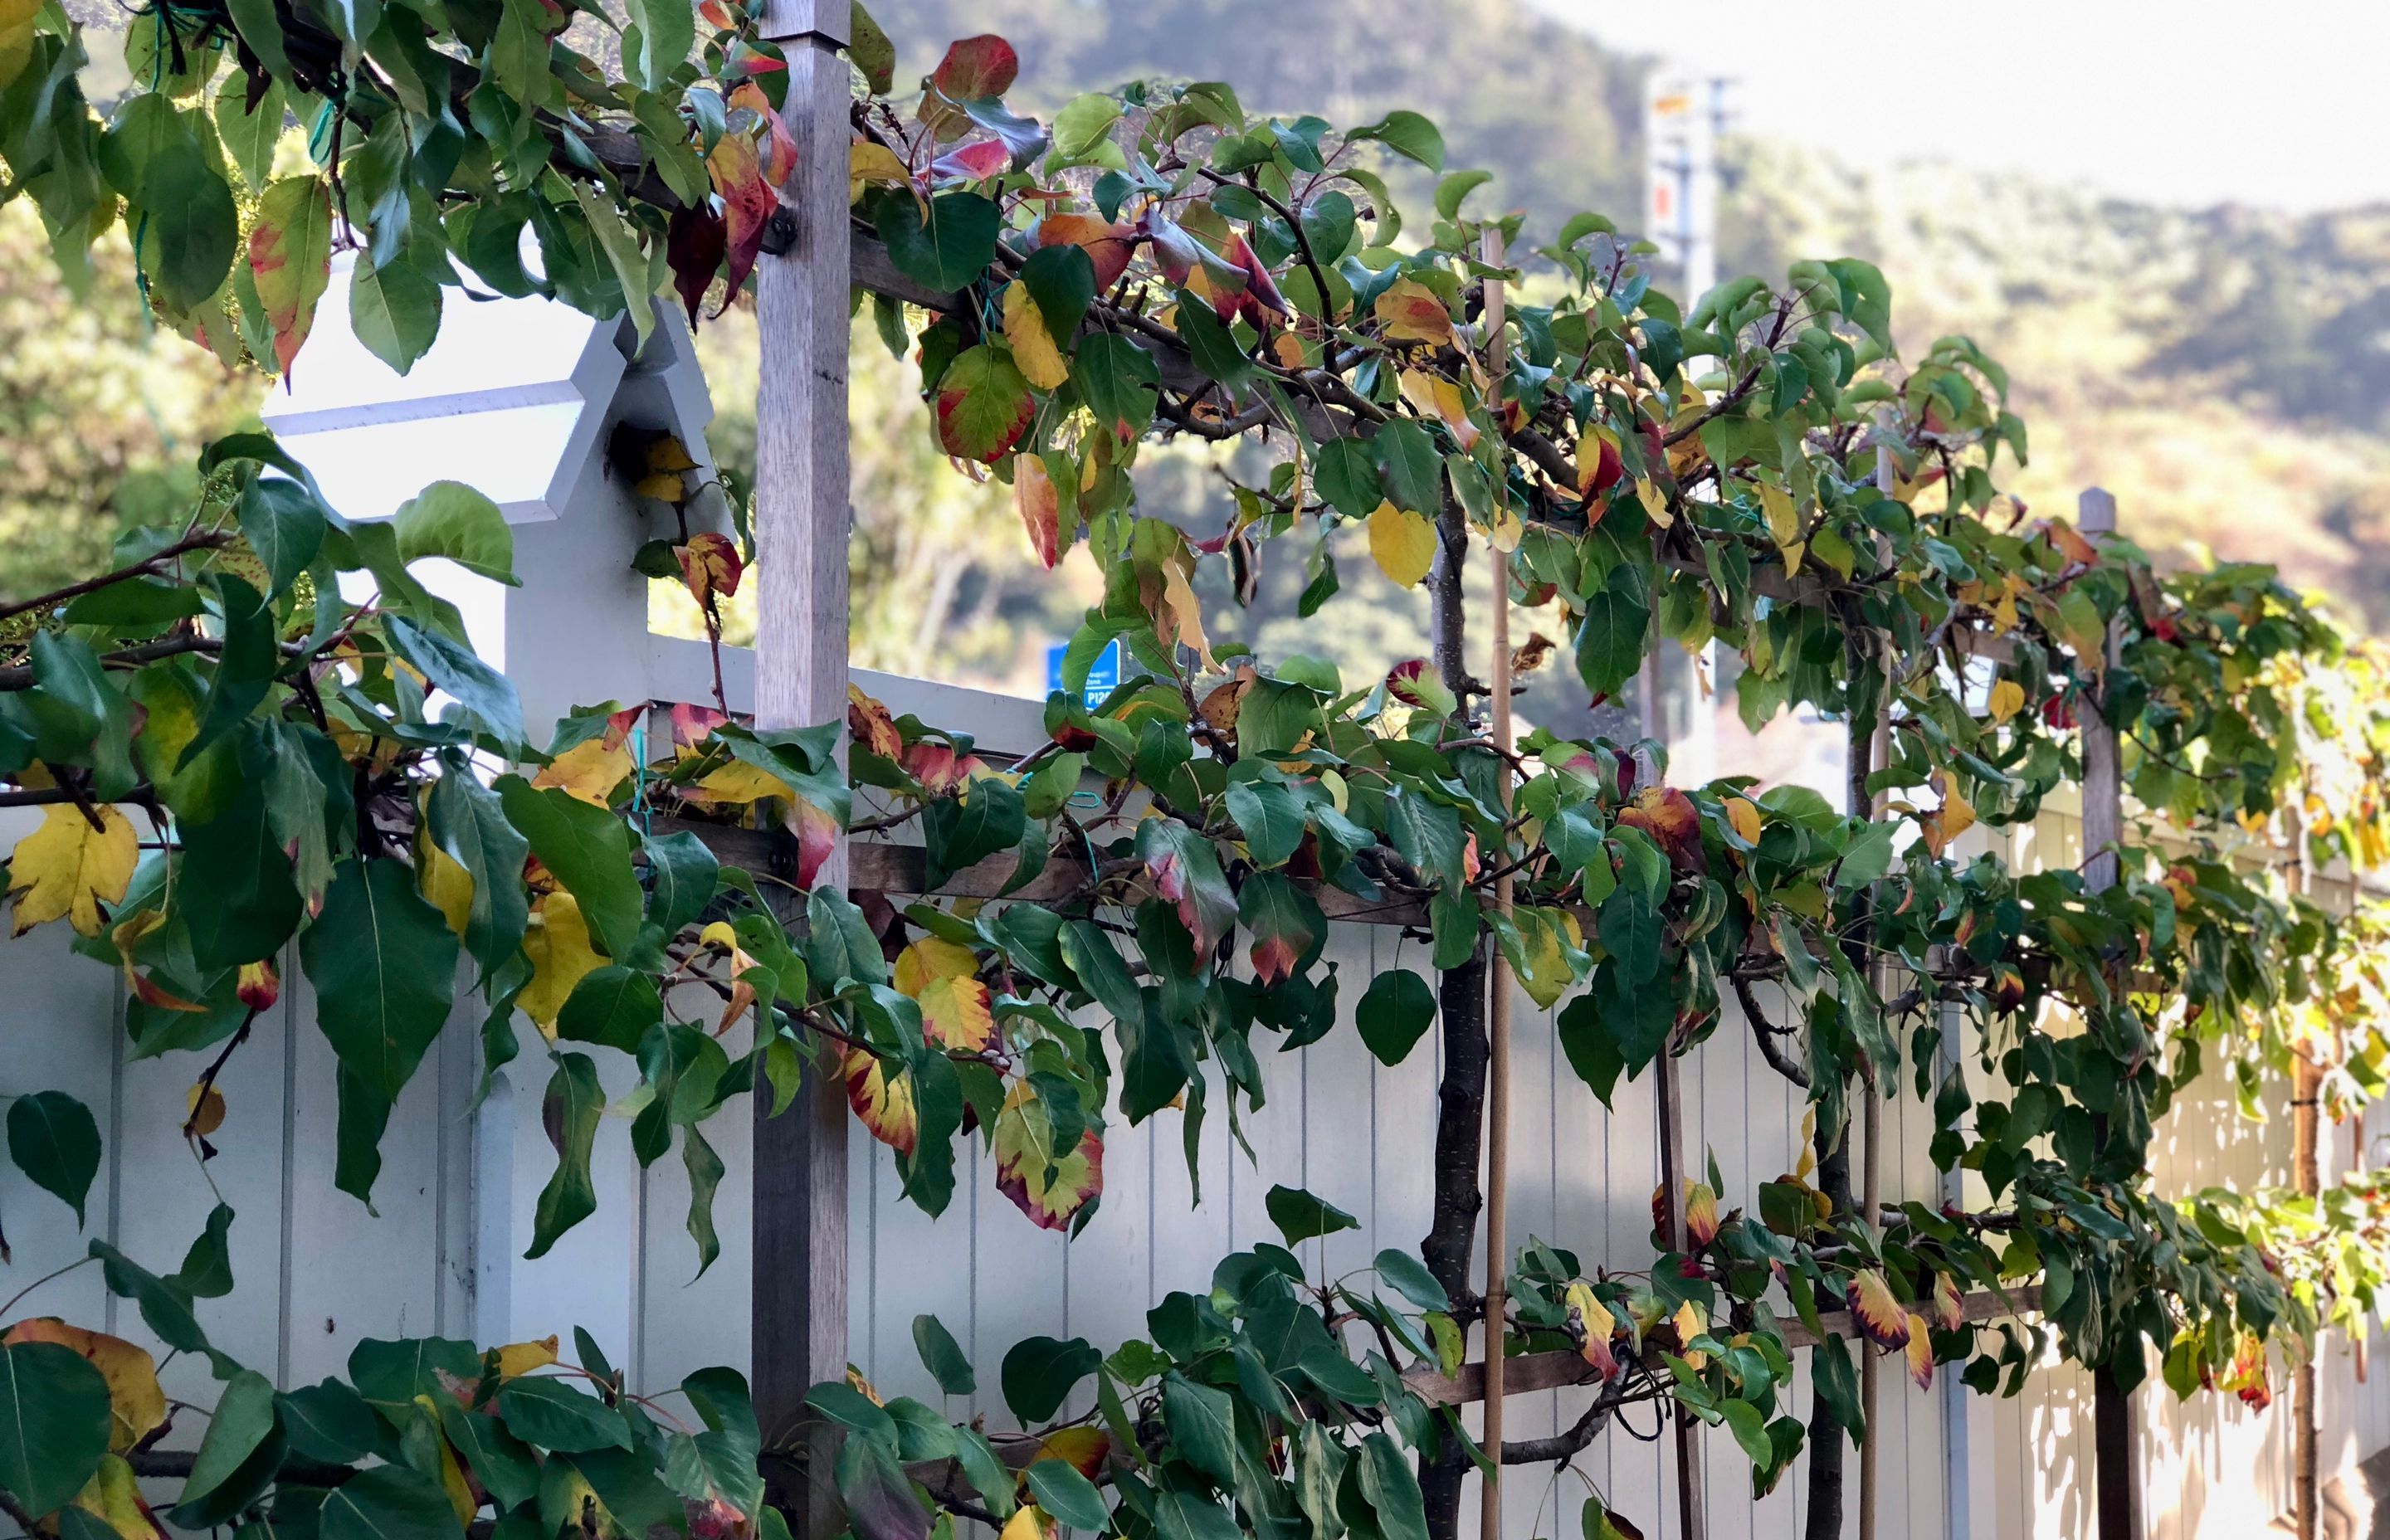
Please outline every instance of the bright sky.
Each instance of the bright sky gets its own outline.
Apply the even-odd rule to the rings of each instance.
[[[1816,145],[1862,167],[1921,156],[2081,183],[2135,199],[2192,205],[2235,200],[2302,212],[2390,199],[2390,6],[2380,0],[2269,0],[2259,6],[2202,0],[2007,0],[1983,8],[1859,0],[1809,6],[1776,0],[1526,0],[1613,47],[1738,77],[1746,130]]]

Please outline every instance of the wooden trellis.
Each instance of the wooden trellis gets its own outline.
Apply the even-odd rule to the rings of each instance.
[[[849,228],[846,171],[850,102],[845,0],[765,0],[764,34],[789,52],[788,94],[782,115],[798,141],[778,239],[757,271],[762,338],[755,520],[760,593],[755,707],[759,726],[790,727],[842,718],[847,699],[848,538],[847,356],[851,287],[944,312],[957,304],[897,275],[879,244]],[[816,1075],[799,1108],[779,1118],[757,1118],[754,1135],[752,1341],[754,1404],[766,1434],[805,1425],[804,1397],[812,1383],[842,1377],[847,1365],[847,1122],[836,1076]],[[2102,1380],[2099,1418],[2101,1540],[2139,1540],[2139,1488],[2129,1475],[2132,1435],[2127,1402]],[[867,842],[834,853],[819,878],[862,892],[919,895],[931,891],[919,849]],[[2086,844],[2096,850],[2113,842],[2121,826],[2121,793],[2112,732],[2101,754],[2096,716],[2087,728]],[[1585,1383],[1592,1370],[1574,1353],[1513,1357],[1497,1366],[1497,1396]],[[1328,920],[1415,927],[1426,922],[1425,903],[1410,896],[1369,901],[1327,888],[1317,895]],[[1658,1077],[1662,1157],[1675,1209],[1681,1204],[1682,1124],[1673,1059],[1664,1055]],[[1485,1398],[1486,1366],[1480,1361],[1452,1378],[1415,1369],[1407,1380],[1427,1399],[1455,1405]],[[726,859],[767,869],[780,854],[775,835],[711,828],[703,832]],[[1059,855],[1013,899],[1048,902],[1083,889],[1091,872]],[[942,896],[996,897],[1010,871],[1001,856],[957,874],[934,891]],[[1198,390],[1208,382],[1184,353],[1142,336],[1167,389]],[[835,1524],[815,1506],[827,1485],[776,1469],[777,1491],[826,1535]],[[1966,1318],[1980,1321],[2037,1306],[2037,1290],[1968,1296]],[[1826,590],[1811,580],[1767,578],[1760,592],[1785,603],[1818,603]],[[2004,637],[1961,630],[1950,644],[1966,655],[2000,661],[2011,651]],[[2114,529],[2113,500],[2098,492],[2084,494],[2085,530]],[[1846,1315],[1822,1317],[1830,1333],[1850,1334]],[[1699,1503],[1687,1499],[1688,1534],[1699,1534]],[[1789,1344],[1815,1345],[1797,1325],[1785,1329]],[[1508,1088],[1497,1084],[1488,1103],[1502,1108]],[[1872,1495],[1862,1481],[1861,1513],[1870,1512]],[[1698,1449],[1688,1431],[1679,1449]]]

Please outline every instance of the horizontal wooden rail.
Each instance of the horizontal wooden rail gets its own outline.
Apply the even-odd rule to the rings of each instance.
[[[1523,1354],[1505,1361],[1504,1384],[1506,1396],[1593,1382],[1598,1379],[1595,1368],[1572,1350]],[[1436,1405],[1461,1405],[1484,1399],[1484,1367],[1481,1361],[1464,1365],[1457,1376],[1447,1377],[1433,1367],[1415,1367],[1403,1373],[1404,1383],[1423,1399]],[[1976,1324],[2039,1310],[2040,1288],[2037,1285],[2008,1290],[2005,1295],[1985,1291],[1970,1294],[1961,1299],[1961,1318]],[[1856,1336],[1849,1311],[1822,1312],[1819,1321],[1830,1336],[1848,1338]],[[1817,1346],[1818,1339],[1798,1321],[1788,1321],[1780,1328],[1786,1346],[1795,1349]]]

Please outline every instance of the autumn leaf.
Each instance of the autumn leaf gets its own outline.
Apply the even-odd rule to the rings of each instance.
[[[1923,837],[1932,853],[1938,858],[1955,839],[1975,824],[1977,815],[1953,778],[1945,772],[1936,772],[1933,782],[1944,798],[1942,805],[1922,819]]]
[[[907,747],[902,754],[901,766],[919,785],[924,794],[932,799],[950,795],[965,787],[972,776],[986,767],[978,755],[959,755],[950,743],[926,738]]]
[[[45,809],[42,825],[18,843],[8,864],[8,893],[15,898],[13,934],[20,936],[34,926],[65,917],[80,935],[97,936],[103,928],[100,905],[122,900],[140,853],[135,831],[128,819],[112,806],[101,805],[94,810],[99,827],[71,803],[53,803]]]
[[[1042,1228],[1062,1230],[1082,1206],[1101,1194],[1102,1146],[1095,1132],[1085,1133],[1075,1149],[1058,1157],[1052,1147],[1053,1130],[1047,1111],[1028,1080],[1015,1081],[997,1119],[993,1137],[999,1189]]]
[[[1417,369],[1406,369],[1397,376],[1402,397],[1421,416],[1438,419],[1450,430],[1463,454],[1473,448],[1480,431],[1469,417],[1458,382],[1448,378]]]
[[[311,328],[316,305],[328,284],[331,246],[331,212],[328,188],[323,180],[313,175],[281,179],[269,186],[262,195],[246,251],[258,296],[274,339],[274,351],[281,371],[287,374]]]
[[[1384,682],[1388,694],[1401,703],[1446,717],[1458,710],[1458,700],[1424,659],[1409,659],[1396,663],[1390,670]]]
[[[603,735],[579,742],[558,756],[531,780],[534,788],[560,788],[572,797],[598,807],[610,806],[610,792],[633,772],[633,759],[624,740],[607,741],[611,735]]]
[[[920,1005],[925,1034],[930,1041],[949,1050],[975,1052],[986,1047],[996,1038],[989,987],[976,977],[979,960],[970,948],[940,938],[927,937],[905,948],[893,969],[894,987]]]
[[[1526,642],[1512,651],[1510,665],[1514,675],[1536,672],[1547,663],[1555,647],[1553,639],[1542,632],[1535,632],[1530,635]]]
[[[1908,1338],[1905,1350],[1908,1370],[1914,1384],[1921,1391],[1931,1387],[1934,1367],[1928,1328],[1924,1320],[1913,1313],[1907,1315]]]
[[[268,958],[240,965],[237,972],[236,995],[242,1005],[251,1010],[263,1011],[276,1004],[279,994],[279,979],[276,965]]]
[[[108,1387],[110,1405],[110,1449],[120,1453],[130,1449],[165,1420],[167,1406],[151,1353],[133,1342],[69,1324],[54,1316],[24,1318],[10,1327],[0,1341],[6,1347],[33,1342],[51,1342],[70,1349],[97,1367]]]
[[[765,176],[756,141],[746,133],[724,134],[705,159],[709,176],[723,202],[727,227],[726,266],[726,296],[735,296],[742,287],[756,260],[767,224],[779,206],[778,195]]]
[[[1715,1239],[1719,1226],[1716,1193],[1705,1184],[1690,1184],[1688,1189],[1684,1216],[1687,1244],[1690,1250],[1697,1251],[1706,1248]]]
[[[462,939],[469,920],[474,887],[473,879],[464,866],[427,837],[418,837],[417,843],[418,889],[423,897],[440,911],[450,930]]]
[[[1995,684],[1989,695],[1988,707],[1991,719],[1996,725],[2004,725],[2020,712],[2025,703],[2024,690],[2018,682],[2002,678]]]
[[[546,894],[533,908],[522,946],[533,966],[532,979],[518,999],[518,1006],[552,1042],[555,1035],[555,1022],[567,999],[584,977],[602,965],[603,960],[595,953],[578,902],[571,892],[560,890]]]
[[[1663,530],[1673,527],[1675,520],[1664,491],[1656,481],[1647,480],[1637,481],[1635,488],[1638,501],[1652,524]]]
[[[1373,308],[1387,340],[1441,344],[1452,341],[1453,323],[1443,301],[1430,289],[1413,278],[1400,277],[1377,298]]]
[[[1099,293],[1116,283],[1134,255],[1137,237],[1130,226],[1108,222],[1088,214],[1059,213],[1046,216],[1038,225],[1036,234],[1040,246],[1076,245],[1088,253],[1095,272],[1096,288]]]
[[[779,777],[744,761],[731,760],[714,768],[684,789],[684,796],[690,802],[708,806],[741,806],[767,798],[792,798],[795,792]]]
[[[1945,1331],[1957,1330],[1964,1322],[1963,1305],[1954,1275],[1937,1272],[1934,1276],[1932,1306],[1937,1325]]]
[[[1014,502],[1031,544],[1042,565],[1049,571],[1058,565],[1062,551],[1059,495],[1041,456],[1023,453],[1015,463]]]
[[[1702,847],[1698,809],[1681,790],[1663,786],[1645,786],[1636,791],[1630,802],[1619,811],[1616,823],[1643,829],[1679,869],[1698,873],[1707,868]]]
[[[1620,1367],[1610,1344],[1618,1326],[1613,1315],[1586,1282],[1571,1282],[1564,1293],[1564,1302],[1574,1323],[1582,1332],[1581,1356],[1595,1368],[1601,1381],[1606,1382],[1617,1375]]]
[[[866,1048],[849,1048],[843,1056],[842,1070],[850,1107],[874,1137],[908,1157],[915,1149],[919,1134],[919,1116],[910,1074],[901,1072],[892,1083],[879,1059]]]
[[[1383,573],[1403,587],[1414,587],[1432,571],[1438,545],[1433,523],[1421,513],[1398,507],[1390,500],[1381,502],[1367,520],[1370,553]]]
[[[1050,391],[1068,381],[1069,366],[1026,284],[1017,279],[1005,289],[1002,304],[1004,333],[1019,370],[1034,388]]]
[[[956,102],[1001,96],[1016,80],[1020,65],[1015,49],[1001,35],[983,34],[953,42],[932,77],[932,83],[942,95]]]
[[[1010,151],[1001,140],[986,139],[961,147],[933,160],[928,169],[932,177],[984,180],[1002,174],[1010,164]]]
[[[221,1129],[226,1111],[226,1103],[222,1092],[215,1085],[195,1083],[186,1092],[186,1116],[183,1127],[187,1134],[206,1138]]]
[[[555,1364],[559,1361],[559,1338],[553,1334],[546,1338],[506,1345],[496,1350],[498,1374],[505,1380],[533,1372]]]
[[[1763,836],[1762,815],[1757,806],[1745,798],[1730,796],[1724,800],[1724,808],[1729,826],[1745,843],[1755,846]]]
[[[1009,452],[1028,426],[1036,409],[1029,383],[1010,356],[999,348],[982,342],[956,357],[939,381],[935,402],[938,436],[944,452],[957,457],[992,464]]]
[[[1581,437],[1578,445],[1578,492],[1581,497],[1598,497],[1609,491],[1624,475],[1624,465],[1616,438],[1605,430],[1589,431],[1590,443]],[[1588,510],[1588,520],[1598,520],[1600,509]]]
[[[711,608],[718,598],[736,595],[744,569],[736,545],[725,534],[707,531],[673,548],[687,589],[701,607]]]
[[[854,742],[870,752],[890,760],[897,759],[904,750],[901,736],[888,707],[850,682],[848,721],[849,730]]]
[[[1910,1316],[1896,1303],[1881,1271],[1867,1269],[1855,1274],[1848,1292],[1854,1324],[1867,1339],[1886,1351],[1905,1346],[1908,1339]]]
[[[1005,1523],[1000,1533],[999,1540],[1058,1540],[1060,1525],[1034,1504],[1021,1505]]]
[[[1052,1458],[1065,1461],[1091,1480],[1098,1480],[1102,1474],[1111,1448],[1111,1438],[1102,1428],[1083,1425],[1058,1430],[1042,1440],[1033,1461]]]

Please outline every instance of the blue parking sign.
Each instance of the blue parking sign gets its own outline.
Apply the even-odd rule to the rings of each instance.
[[[1082,696],[1085,706],[1090,712],[1097,710],[1122,680],[1122,643],[1115,637],[1098,655],[1088,669]],[[1047,655],[1047,678],[1048,693],[1064,689],[1063,667],[1068,649],[1067,642],[1049,645]]]

